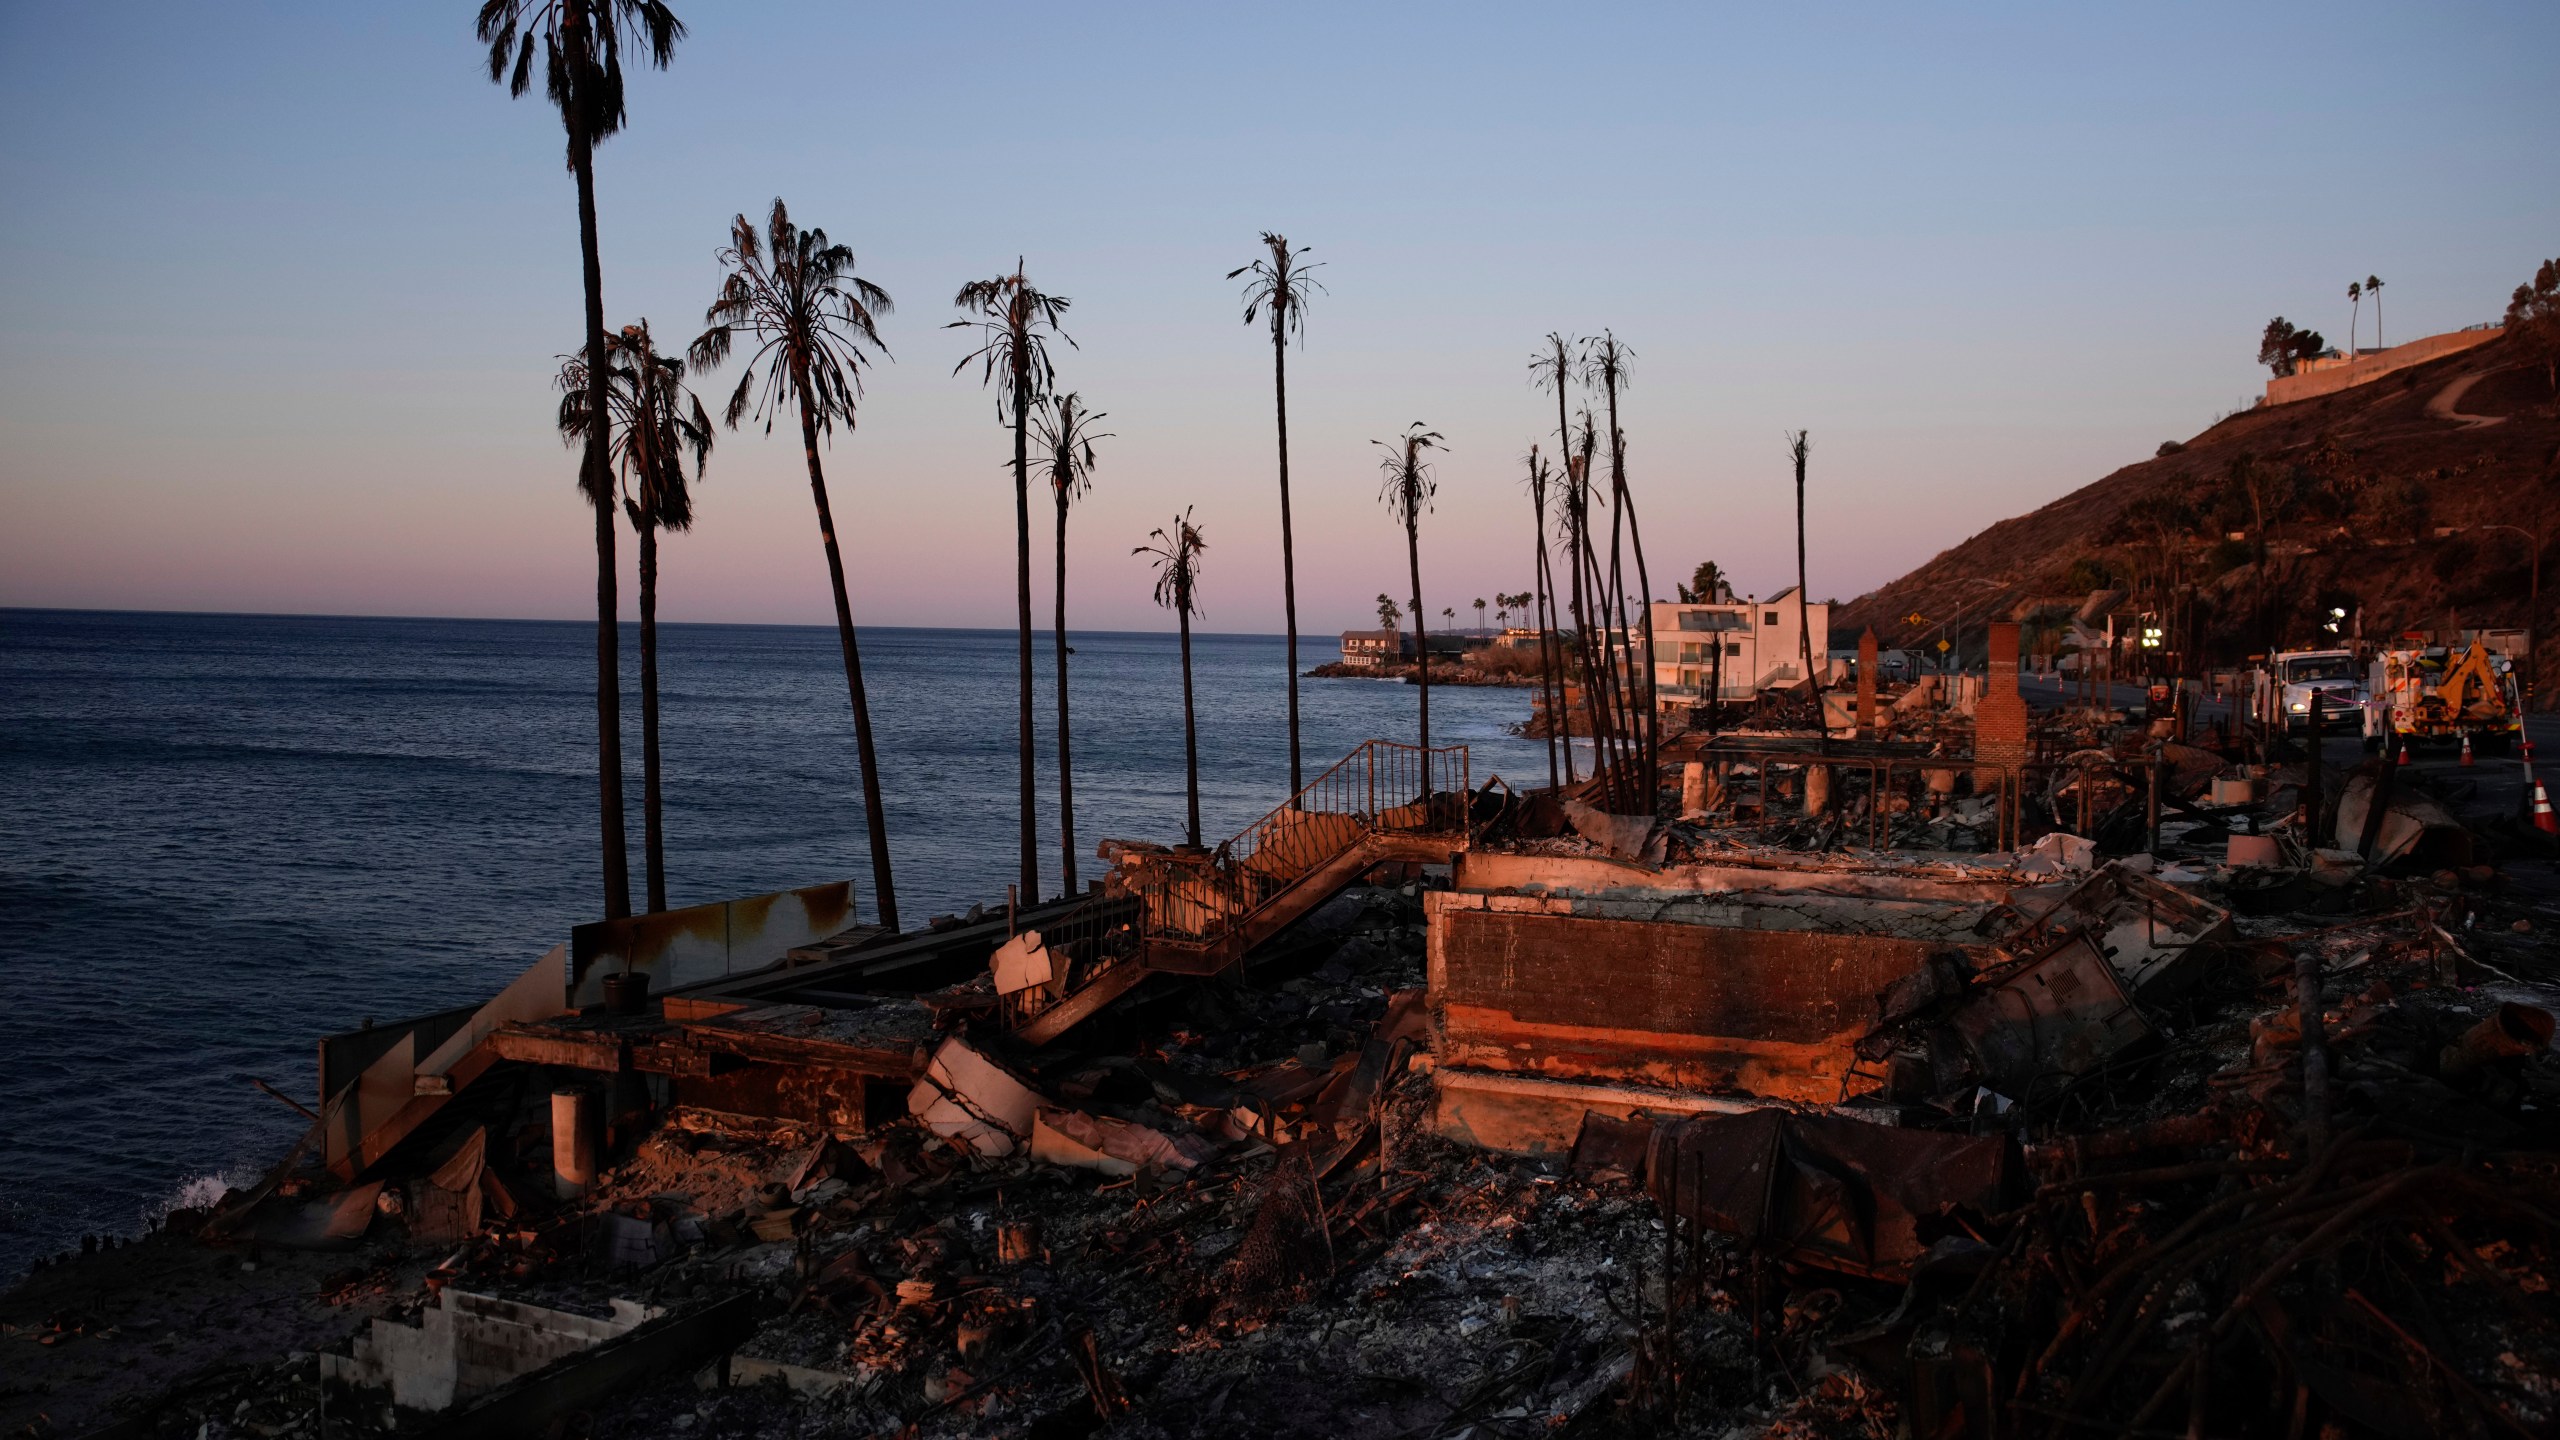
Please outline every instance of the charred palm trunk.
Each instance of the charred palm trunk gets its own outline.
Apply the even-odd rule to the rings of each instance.
[[[1017,506],[1018,685],[1018,786],[1021,894],[1026,905],[1039,901],[1034,749],[1031,568],[1028,498],[1027,424],[1031,390],[1025,335],[1016,331],[1013,372],[1013,458]]]
[[[1543,592],[1549,634],[1542,636],[1542,646],[1551,656],[1549,663],[1557,703],[1550,712],[1566,728],[1562,738],[1565,784],[1577,784],[1575,758],[1572,752],[1569,707],[1565,699],[1564,646],[1552,633],[1562,618],[1554,587],[1554,568],[1546,549],[1541,512],[1541,559],[1545,581]],[[1571,445],[1566,380],[1561,361],[1555,378],[1559,423],[1559,464],[1566,467],[1568,485],[1570,481]]]
[[[648,910],[654,914],[668,909],[663,837],[656,619],[658,552],[654,513],[643,513],[639,527],[639,583],[644,793],[644,843]]]
[[[1796,495],[1796,544],[1799,572],[1798,597],[1800,644],[1806,680],[1813,705],[1814,723],[1818,745],[1827,747],[1829,734],[1822,686],[1813,669],[1809,624],[1809,596],[1807,585],[1805,491],[1808,442],[1805,432],[1800,432],[1792,449]]]
[[[601,292],[601,269],[590,144],[573,131],[569,149],[578,197],[586,327],[587,412],[590,426],[582,459],[581,484],[595,512],[597,557],[597,701],[600,817],[605,917],[611,920],[631,914],[619,706],[618,605],[614,505],[609,473],[609,423],[606,347]]]
[[[1193,677],[1190,593],[1185,580],[1178,585],[1177,601],[1183,680],[1185,735],[1187,815],[1186,830],[1187,843],[1195,851],[1203,848],[1199,796],[1198,756]],[[1184,542],[1177,536],[1177,548]]]
[[[829,572],[843,662],[855,721],[868,838],[879,922],[893,932],[899,928],[898,916],[873,733],[842,561],[822,469],[806,370],[795,367],[792,377],[801,400],[801,425],[805,457]]]
[[[1275,304],[1271,315],[1275,353],[1275,401],[1286,636],[1288,749],[1290,794],[1295,798],[1302,789],[1298,633],[1294,594],[1294,564],[1285,386],[1285,338],[1282,308]]]
[[[1649,807],[1657,782],[1658,750],[1658,707],[1655,703],[1655,654],[1650,617],[1651,596],[1638,522],[1626,476],[1622,432],[1619,428],[1617,386],[1613,379],[1608,389],[1613,497],[1617,510],[1612,529],[1612,579],[1618,586],[1622,618],[1628,615],[1622,579],[1618,571],[1618,521],[1623,520],[1636,571],[1638,594],[1628,623],[1641,624],[1643,639],[1643,671],[1639,680],[1634,673],[1636,653],[1633,635],[1627,636],[1628,702],[1634,729],[1636,791]]]
[[[1068,674],[1068,645],[1066,611],[1068,493],[1062,485],[1056,494],[1056,599],[1054,633],[1058,720],[1057,730],[1060,782],[1060,824],[1062,843],[1062,893],[1071,896],[1078,890],[1077,855],[1074,827]]]
[[[1423,798],[1428,800],[1429,700],[1430,682],[1426,622],[1419,586],[1417,499],[1408,494],[1406,521],[1411,601],[1417,644],[1417,676],[1419,687],[1419,746],[1425,752],[1422,761],[1425,776]]]
[[[1539,632],[1540,699],[1548,722],[1545,727],[1550,790],[1559,787],[1558,726],[1563,720],[1563,710],[1554,693],[1550,647],[1551,636],[1546,598],[1549,576],[1544,485],[1534,446],[1531,457],[1531,492],[1536,523],[1533,562],[1532,622]]]

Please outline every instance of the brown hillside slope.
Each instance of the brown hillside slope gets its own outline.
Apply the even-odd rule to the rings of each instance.
[[[2531,544],[2511,531],[2439,528],[2560,523],[2560,407],[2541,363],[2507,337],[2338,393],[2225,417],[2173,453],[2127,466],[2031,513],[2001,521],[1845,607],[1832,632],[1841,644],[1871,624],[1887,646],[1930,644],[1947,621],[1963,647],[1978,656],[1983,625],[2003,617],[2050,625],[2059,608],[2101,584],[2132,590],[2147,607],[2163,572],[2191,585],[2199,651],[2209,664],[2262,647],[2307,642],[2327,605],[2361,608],[2368,637],[2410,627],[2523,625],[2526,618]],[[2226,541],[2229,531],[2252,531],[2246,490],[2232,477],[2243,455],[2285,477],[2267,531],[2269,557],[2263,574],[2246,545]],[[2126,510],[2158,496],[2196,511],[2194,523],[2173,536],[2131,522]]]

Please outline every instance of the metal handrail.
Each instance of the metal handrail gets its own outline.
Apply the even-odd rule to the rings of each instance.
[[[1149,868],[1143,881],[1148,933],[1204,945],[1226,938],[1302,876],[1337,857],[1374,833],[1426,834],[1464,831],[1471,757],[1466,746],[1422,747],[1371,739],[1304,786],[1287,800],[1191,865],[1172,863]]]

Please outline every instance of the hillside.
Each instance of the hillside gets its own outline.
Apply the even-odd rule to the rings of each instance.
[[[2265,645],[2308,642],[2329,605],[2361,612],[2368,637],[2410,627],[2523,625],[2528,607],[2531,543],[2511,531],[2470,528],[2491,524],[2560,528],[2560,407],[2539,360],[2505,337],[2335,394],[2236,413],[2162,455],[2127,466],[2028,514],[2000,521],[1843,609],[1832,630],[1840,645],[1871,624],[1887,646],[1933,644],[1942,622],[1976,655],[1984,623],[2008,617],[2045,631],[2094,589],[2130,591],[2118,613],[2151,607],[2167,583],[2189,586],[2199,650],[2207,663],[2231,659]],[[2256,511],[2267,514],[2265,570],[2255,562]]]

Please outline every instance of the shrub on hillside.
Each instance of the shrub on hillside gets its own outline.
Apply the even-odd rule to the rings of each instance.
[[[2171,440],[2162,441],[2155,452],[2155,458],[2163,458],[2180,453],[2185,449],[2183,442]]]

